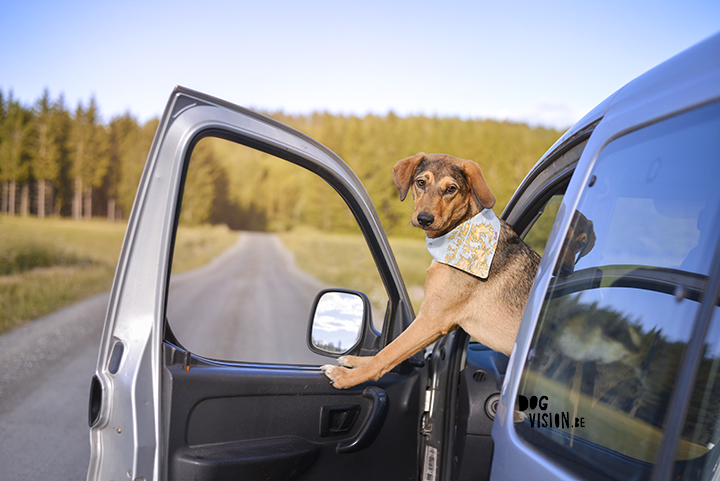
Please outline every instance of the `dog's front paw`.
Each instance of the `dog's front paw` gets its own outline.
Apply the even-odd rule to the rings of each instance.
[[[361,382],[354,379],[353,371],[344,367],[335,365],[325,365],[320,367],[325,375],[330,379],[330,383],[337,389],[344,389],[355,385]]]
[[[349,355],[338,358],[338,364],[341,366],[351,368],[361,367],[366,365],[372,360],[373,356],[356,356]]]

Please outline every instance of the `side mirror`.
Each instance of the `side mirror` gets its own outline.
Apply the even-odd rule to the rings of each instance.
[[[355,349],[360,343],[366,322],[369,323],[370,305],[368,298],[362,292],[335,288],[321,291],[316,297],[311,314],[308,332],[308,347],[315,353],[333,357],[338,357]]]

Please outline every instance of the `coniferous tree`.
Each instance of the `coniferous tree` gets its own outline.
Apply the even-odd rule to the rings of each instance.
[[[19,101],[14,99],[11,92],[7,104],[6,117],[3,122],[3,141],[0,145],[0,172],[2,172],[3,180],[8,183],[8,190],[7,213],[15,216],[16,208],[17,185],[29,181],[29,162],[32,139],[32,128],[31,115],[28,109],[21,105]],[[24,197],[28,192],[23,190],[23,198],[21,198],[21,212],[26,215],[27,201]]]
[[[67,215],[70,211],[70,201],[72,197],[72,184],[70,174],[72,165],[71,146],[72,119],[62,93],[53,104],[50,121],[51,143],[51,155],[57,167],[56,176],[51,181],[52,192],[50,195],[55,199],[48,203],[53,209],[55,215]]]
[[[40,99],[36,102],[34,119],[35,137],[35,144],[32,151],[31,168],[33,175],[37,181],[37,214],[39,218],[44,218],[46,214],[46,188],[50,182],[59,176],[59,154],[60,148],[56,134],[53,130],[54,124],[53,120],[54,110],[47,88]]]
[[[90,218],[92,214],[92,200],[93,188],[101,185],[104,176],[107,171],[108,161],[106,142],[106,133],[99,121],[99,114],[94,97],[92,97],[86,110],[80,103],[77,108],[73,126],[72,142],[73,148],[73,160],[72,173],[75,185],[75,192],[73,202],[73,218],[77,220],[83,216],[83,210],[85,218]]]
[[[127,133],[126,137],[121,143],[121,160],[119,182],[117,188],[119,211],[123,217],[129,216],[133,205],[138,186],[153,139],[159,123],[158,119],[152,119],[142,126],[132,126]]]
[[[0,192],[0,213],[4,214],[8,212],[9,182],[4,171],[4,161],[0,157],[0,185],[2,186]],[[5,141],[5,120],[7,116],[7,107],[5,97],[1,89],[0,92],[0,155],[2,155],[3,148],[2,146]]]
[[[184,191],[181,213],[181,221],[190,224],[199,224],[207,222],[212,214],[211,210],[216,197],[215,187],[217,178],[220,174],[213,150],[209,143],[200,141],[196,146],[192,154]]]
[[[72,203],[72,218],[76,220],[80,220],[82,216],[82,198],[83,190],[82,179],[83,163],[87,162],[87,156],[85,152],[88,141],[89,134],[87,126],[84,125],[86,113],[81,103],[78,103],[73,121],[71,141],[72,147],[72,164],[71,173],[74,184],[74,191]]]
[[[118,200],[121,178],[123,167],[123,160],[126,156],[126,152],[130,147],[128,140],[133,134],[137,135],[138,127],[136,120],[128,114],[112,119],[108,128],[108,167],[107,174],[104,180],[104,188],[107,198],[107,216],[109,221],[114,221],[118,207]]]

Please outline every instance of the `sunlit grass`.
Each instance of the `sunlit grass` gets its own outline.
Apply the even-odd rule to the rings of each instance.
[[[309,273],[329,286],[350,288],[364,292],[376,306],[384,308],[387,296],[376,266],[364,239],[361,234],[344,234],[328,233],[308,228],[301,228],[285,233],[279,234],[284,246],[294,254],[296,263],[301,270]],[[416,313],[422,301],[424,293],[423,289],[426,271],[432,259],[427,250],[424,239],[390,238],[390,243],[412,300]]]
[[[213,226],[209,225],[189,226],[181,225],[178,229],[172,269],[173,273],[185,272],[202,266],[206,264],[219,254],[236,243],[239,238],[239,232],[230,230],[224,225]]]
[[[30,320],[52,312],[80,300],[108,290],[111,286],[114,269],[104,264],[90,264],[70,267],[66,266],[56,266],[48,268],[38,268],[18,274],[7,276],[0,276],[0,333],[5,332]]]
[[[73,221],[55,218],[43,219],[0,216],[0,333],[77,301],[105,291],[110,288],[126,225],[99,220],[85,221]]]
[[[104,220],[76,221],[55,218],[43,219],[0,216],[0,333],[78,301],[110,289],[126,227],[125,223],[110,223]],[[373,259],[362,235],[325,233],[308,227],[280,234],[286,248],[293,252],[298,267],[330,286],[351,288],[365,292],[378,307],[384,308],[387,297]],[[200,267],[237,242],[239,234],[222,226],[180,226],[177,236],[172,272],[178,273]],[[417,312],[422,301],[425,272],[431,261],[423,239],[391,238],[390,242]]]
[[[42,219],[0,216],[0,333],[78,301],[110,289],[126,228],[125,223],[112,223],[99,219],[77,221],[55,218]],[[177,240],[176,273],[201,266],[237,241],[238,235],[223,226],[180,227]]]

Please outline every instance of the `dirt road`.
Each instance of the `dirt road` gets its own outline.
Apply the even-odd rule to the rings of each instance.
[[[109,294],[102,294],[39,319],[0,337],[0,463],[3,480],[84,480],[90,455],[87,407],[90,381],[94,372]],[[237,244],[203,268],[177,276],[171,283],[167,316],[173,331],[186,348],[205,356],[222,359],[321,364],[329,359],[311,354],[305,345],[308,316],[314,296],[323,287],[319,282],[296,268],[289,252],[284,249],[276,236],[268,234],[243,233]]]

